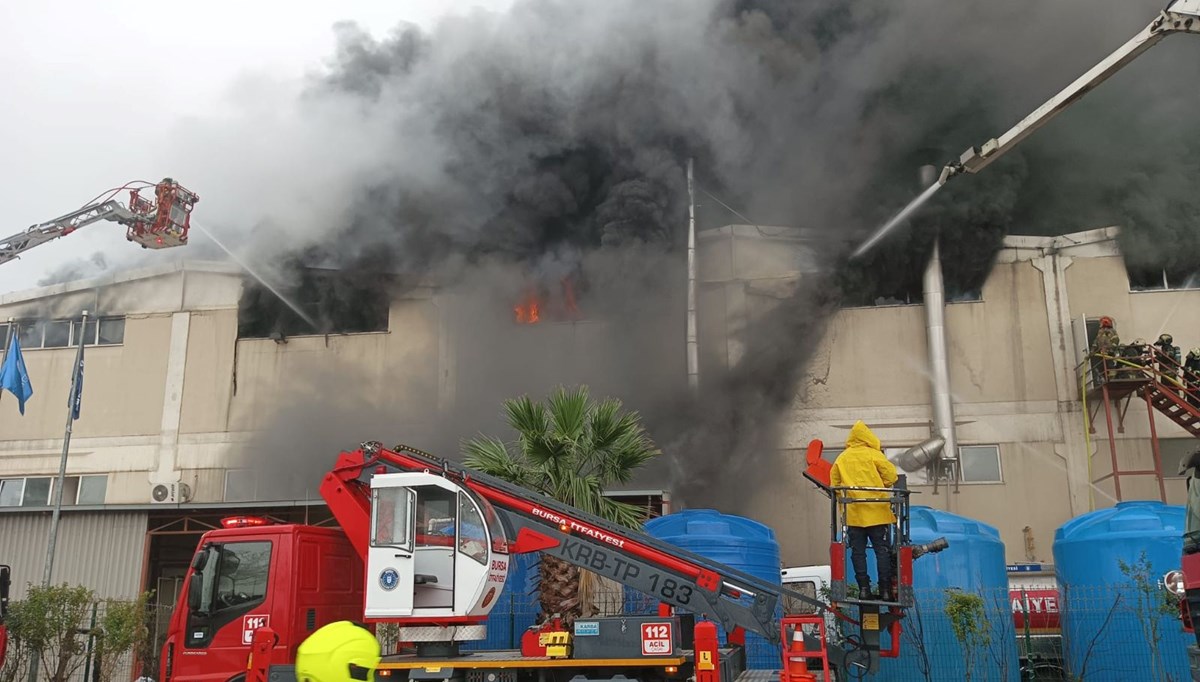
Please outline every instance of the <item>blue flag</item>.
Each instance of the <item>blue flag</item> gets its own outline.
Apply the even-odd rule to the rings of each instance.
[[[22,355],[19,342],[19,334],[14,332],[3,363],[0,367],[0,392],[7,389],[18,398],[20,414],[25,415],[25,403],[33,394],[33,388]]]
[[[81,344],[79,351],[78,362],[75,373],[74,382],[74,393],[71,397],[69,405],[72,410],[72,419],[77,420],[80,415],[81,398],[83,387],[83,375],[84,365],[83,348]]]

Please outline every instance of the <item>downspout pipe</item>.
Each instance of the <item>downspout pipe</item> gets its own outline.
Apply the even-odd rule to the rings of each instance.
[[[929,355],[932,409],[934,433],[944,441],[941,457],[942,471],[946,471],[954,477],[954,490],[958,493],[958,448],[956,439],[954,410],[950,387],[945,322],[945,293],[940,254],[939,240],[935,238],[931,255],[924,274],[923,298],[926,315],[927,343]],[[921,168],[922,185],[931,184],[936,178],[936,168],[928,165]]]
[[[689,198],[689,211],[687,253],[687,273],[688,277],[687,294],[686,342],[688,386],[693,393],[697,391],[699,378],[696,306],[696,243],[693,159],[689,157],[687,165],[687,183]]]

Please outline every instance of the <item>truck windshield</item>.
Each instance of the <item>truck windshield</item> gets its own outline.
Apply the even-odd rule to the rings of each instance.
[[[205,551],[207,555],[204,565],[192,579],[200,581],[200,592],[198,602],[193,603],[194,611],[203,614],[209,614],[226,609],[262,601],[266,595],[271,554],[271,543],[267,541],[247,541],[208,546]]]

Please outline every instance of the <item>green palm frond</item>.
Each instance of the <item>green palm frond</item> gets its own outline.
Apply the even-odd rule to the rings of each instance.
[[[552,427],[552,421],[549,413],[544,405],[534,402],[527,395],[504,402],[510,428],[517,432],[517,441],[528,461],[535,466],[541,466],[561,456]]]
[[[542,404],[524,396],[505,401],[504,408],[510,426],[517,434],[511,449],[498,439],[481,437],[464,443],[465,465],[542,493],[581,510],[629,527],[640,527],[645,512],[637,506],[619,503],[603,495],[610,484],[628,482],[639,469],[661,453],[645,432],[637,411],[622,412],[622,402],[612,398],[597,402],[591,400],[586,386],[571,390],[559,388]]]
[[[525,395],[504,401],[504,407],[510,427],[514,429],[520,436],[535,436],[544,437],[549,430],[550,424],[545,407]]]
[[[605,519],[626,527],[637,529],[641,528],[646,519],[646,511],[641,507],[604,497],[599,504],[599,509],[595,513]]]
[[[580,387],[573,391],[568,391],[563,388],[557,389],[547,400],[554,429],[558,437],[566,441],[577,443],[584,439],[591,403],[587,387]]]
[[[468,467],[489,475],[522,485],[527,484],[533,471],[520,455],[514,457],[503,442],[497,439],[483,436],[465,442],[463,446],[464,464]]]

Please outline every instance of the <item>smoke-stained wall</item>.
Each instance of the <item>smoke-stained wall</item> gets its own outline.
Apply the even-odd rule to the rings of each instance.
[[[358,273],[426,273],[487,312],[458,321],[460,334],[481,342],[457,351],[480,380],[459,369],[455,394],[469,393],[462,418],[437,430],[446,440],[492,400],[574,377],[596,377],[627,403],[643,409],[674,464],[672,478],[693,501],[725,505],[714,484],[733,475],[772,471],[780,419],[801,392],[806,365],[837,307],[917,291],[932,239],[939,236],[949,292],[973,290],[985,281],[1002,236],[1013,229],[1060,232],[1112,222],[1128,223],[1128,252],[1141,260],[1200,263],[1194,232],[1197,196],[1185,179],[1198,176],[1189,140],[1196,140],[1191,92],[1174,86],[1200,74],[1196,43],[1177,38],[1151,52],[987,172],[949,186],[908,226],[857,265],[839,261],[847,237],[863,236],[915,195],[916,167],[946,161],[1008,127],[1147,23],[1163,3],[1140,0],[1098,10],[1092,2],[941,2],[727,0],[573,3],[557,0],[521,0],[508,13],[465,13],[426,33],[405,25],[379,40],[348,24],[337,26],[330,60],[303,83],[243,82],[227,116],[180,123],[162,161],[205,196],[202,221],[286,290],[298,289],[292,261]],[[697,160],[701,226],[749,222],[807,227],[827,236],[823,261],[836,266],[830,276],[799,288],[748,329],[737,363],[708,378],[698,397],[656,374],[669,366],[659,347],[683,335],[682,323],[669,322],[679,311],[686,190],[683,168],[689,156]],[[579,304],[609,331],[559,337],[557,369],[532,356],[542,342],[489,320],[518,295],[513,279],[556,282],[564,269],[590,283]],[[324,394],[355,395],[356,384],[374,382],[333,372],[320,391],[291,390],[288,400],[310,399],[308,414],[334,419],[321,408]],[[353,414],[385,424],[396,418],[366,401]],[[289,420],[281,417],[274,443],[290,437]]]

